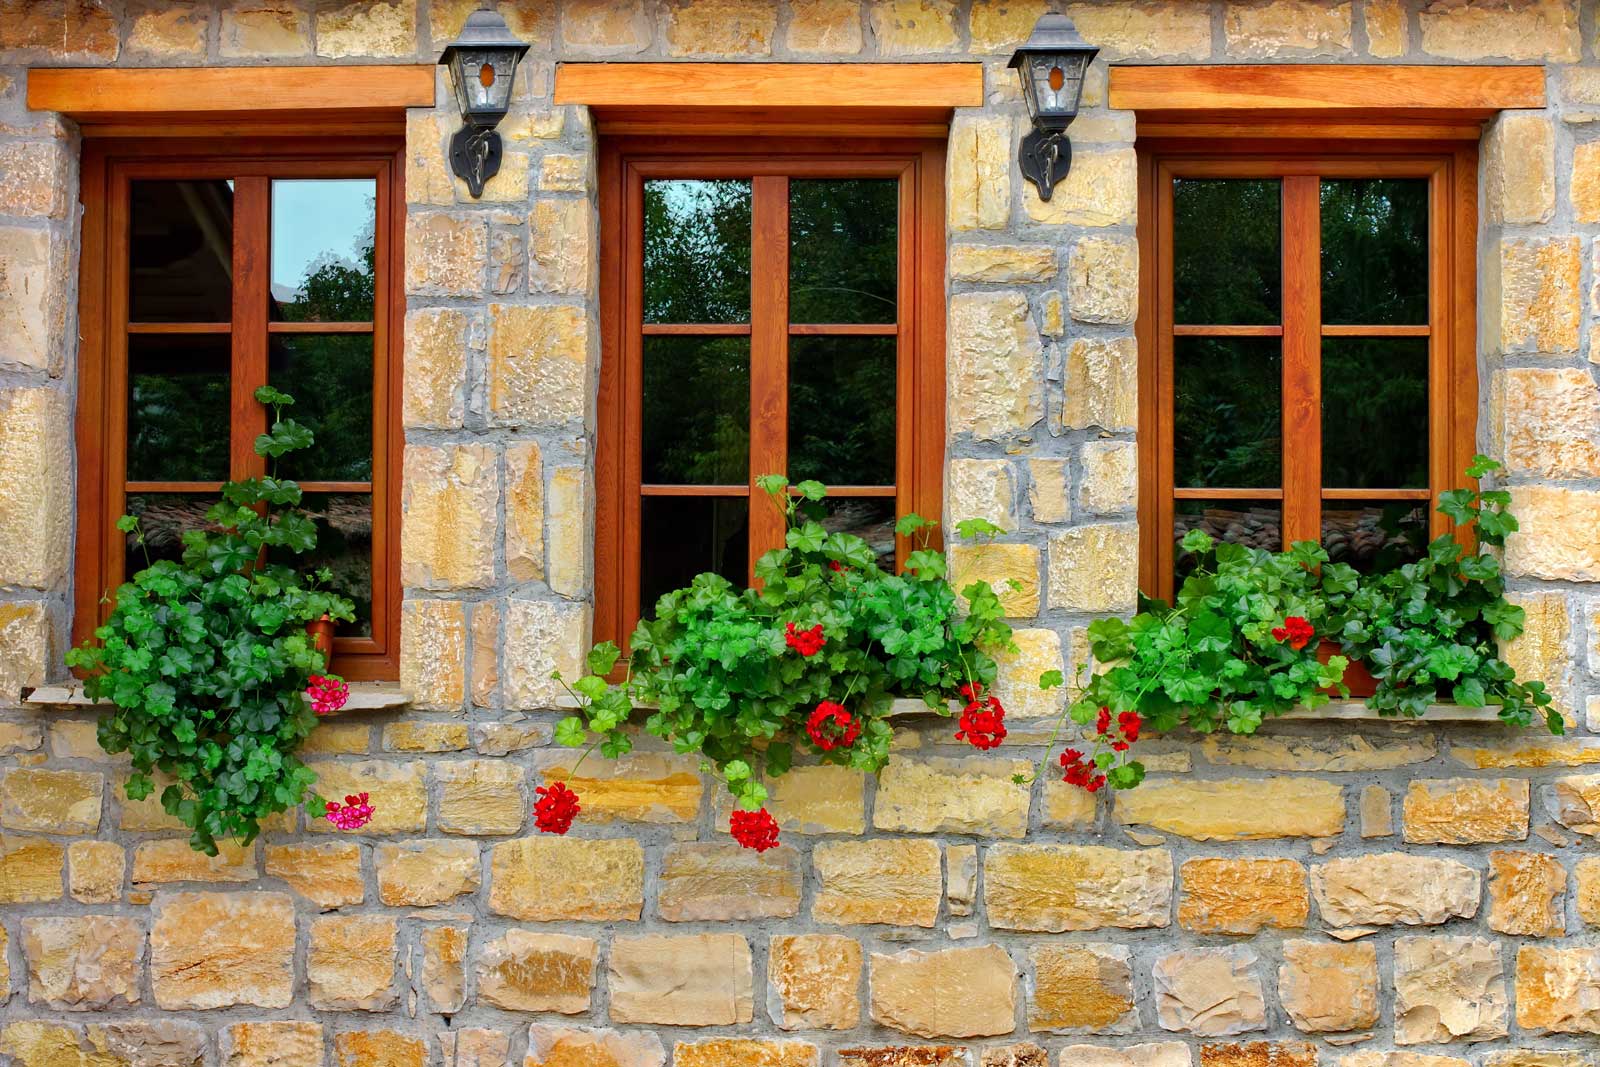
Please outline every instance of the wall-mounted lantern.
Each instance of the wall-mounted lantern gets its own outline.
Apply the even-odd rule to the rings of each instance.
[[[1035,128],[1021,140],[1018,163],[1024,176],[1036,186],[1041,200],[1049,201],[1054,186],[1070,171],[1071,147],[1064,133],[1077,114],[1086,69],[1100,50],[1080,37],[1070,17],[1050,12],[1039,18],[1028,40],[1013,55],[1008,66],[1018,69],[1029,115]]]
[[[480,197],[486,181],[498,172],[502,156],[501,140],[494,128],[508,111],[516,66],[530,46],[513,36],[503,18],[493,10],[478,10],[469,15],[457,40],[444,49],[438,63],[448,67],[464,125],[451,139],[450,156],[452,171],[466,182],[473,198]]]

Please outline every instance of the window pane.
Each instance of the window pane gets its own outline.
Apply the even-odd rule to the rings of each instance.
[[[127,480],[132,481],[220,481],[229,477],[230,361],[229,337],[222,335],[133,335],[128,337],[129,372]]]
[[[825,503],[829,514],[822,524],[829,533],[844,533],[862,538],[873,548],[879,568],[888,573],[894,573],[896,560],[895,521],[896,500],[892,497],[876,498],[846,498],[828,497]]]
[[[898,183],[893,179],[861,179],[841,180],[795,179],[790,182],[790,321],[797,323],[894,323],[897,319],[897,237]]]
[[[643,344],[643,405],[642,480],[647,484],[746,484],[749,479],[749,340],[743,337],[645,337]]]
[[[1428,486],[1428,340],[1424,338],[1324,338],[1322,345],[1323,485],[1335,488],[1424,488]]]
[[[1427,503],[1420,501],[1373,501],[1325,500],[1323,504],[1322,541],[1332,561],[1350,564],[1363,573],[1386,571],[1421,558],[1426,552],[1429,529]]]
[[[1280,181],[1276,180],[1180,179],[1174,180],[1174,322],[1197,325],[1276,324],[1280,322],[1281,251]]]
[[[371,334],[313,335],[272,335],[269,347],[269,382],[295,398],[296,403],[284,413],[310,428],[316,440],[312,448],[287,454],[279,461],[278,474],[304,481],[370,481],[372,476],[373,343]]]
[[[1280,435],[1281,347],[1277,338],[1228,338],[1180,337],[1175,339],[1175,485],[1179,487],[1269,488],[1281,485]]]
[[[704,323],[748,322],[750,314],[751,183],[747,180],[652,180],[644,183],[644,318],[645,322]]]
[[[139,181],[130,182],[129,319],[135,322],[227,322],[231,320],[232,234],[232,183],[225,181]]]
[[[372,572],[372,511],[370,494],[304,493],[300,509],[317,525],[317,544],[314,552],[301,556],[285,555],[274,558],[305,573],[325,566],[330,572],[330,579],[325,587],[352,600],[355,606],[356,623],[338,623],[338,636],[371,636]]]
[[[277,180],[272,182],[272,206],[270,318],[284,321],[369,321],[373,318],[376,190],[373,179],[344,179],[336,180]]]
[[[722,575],[739,587],[744,587],[748,579],[748,503],[746,498],[645,497],[641,503],[640,609],[645,617],[652,616],[659,596],[688,585],[696,574],[711,571]]]
[[[125,513],[138,517],[145,544],[140,547],[134,533],[124,534],[124,580],[128,579],[151,564],[161,560],[179,560],[183,554],[182,534],[187,530],[208,528],[204,515],[218,499],[216,494],[128,494],[125,500]]]
[[[1333,324],[1424,324],[1428,317],[1428,188],[1426,179],[1326,179],[1321,184],[1323,322]]]
[[[789,363],[788,473],[791,480],[816,479],[830,485],[891,485],[895,484],[896,339],[892,337],[791,337]]]
[[[1276,501],[1260,501],[1178,500],[1174,510],[1175,573],[1179,585],[1195,565],[1195,558],[1180,548],[1184,535],[1191,529],[1202,529],[1214,539],[1275,552],[1282,548],[1281,529],[1281,505]]]

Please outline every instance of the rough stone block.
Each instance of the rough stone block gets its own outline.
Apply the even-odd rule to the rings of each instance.
[[[1402,818],[1404,840],[1413,844],[1467,844],[1523,840],[1527,838],[1529,813],[1529,786],[1527,780],[1515,779],[1457,779],[1412,780],[1403,801]]]
[[[529,306],[490,304],[491,323],[488,348],[489,370],[489,413],[496,425],[541,426],[563,426],[583,419],[588,385],[589,336],[587,315],[583,308],[561,305]]]
[[[948,267],[952,281],[992,284],[1009,283],[1043,283],[1057,274],[1056,249],[1047,245],[986,244],[962,243],[951,246]]]
[[[550,677],[554,669],[571,679],[583,674],[583,658],[589,647],[590,610],[587,604],[511,599],[504,602],[504,651],[499,672],[507,710],[551,709],[564,693]]]
[[[952,544],[947,547],[952,587],[959,590],[977,581],[987,582],[999,600],[1007,618],[1024,619],[1037,615],[1039,610],[1040,552],[1035,545],[1000,543],[977,544]]]
[[[1312,868],[1312,887],[1323,922],[1335,927],[1400,924],[1409,925],[1434,925],[1456,918],[1470,918],[1477,914],[1481,889],[1479,875],[1472,868],[1454,860],[1397,853],[1388,853],[1336,859]]]
[[[1488,923],[1491,929],[1503,934],[1540,937],[1558,937],[1565,933],[1564,905],[1566,886],[1566,870],[1557,858],[1546,854],[1526,851],[1495,851],[1490,853],[1489,904]]]
[[[1123,325],[1132,323],[1137,313],[1138,301],[1138,250],[1135,240],[1123,237],[1085,236],[1073,244],[1068,263],[1068,295],[1072,319],[1078,322]]]
[[[1246,59],[1270,58],[1279,59],[1289,56],[1347,56],[1352,50],[1352,4],[1347,0],[1266,0],[1261,3],[1226,8],[1223,24],[1225,43],[1230,56]]]
[[[405,57],[415,55],[418,46],[415,9],[410,3],[377,1],[369,3],[342,5],[335,8],[318,10],[315,15],[317,55],[337,59],[352,57]]]
[[[819,1067],[821,1050],[809,1043],[791,1040],[765,1040],[730,1038],[721,1038],[691,1043],[681,1041],[674,1044],[673,1059],[674,1067]]]
[[[441,212],[413,212],[408,213],[405,252],[405,285],[408,294],[466,297],[480,295],[485,285],[488,257],[488,227],[483,217],[474,215],[459,216]]]
[[[164,1010],[211,1009],[242,1005],[264,1008],[286,1008],[294,997],[295,920],[292,899],[287,894],[263,892],[212,893],[178,892],[157,895],[154,906],[156,916],[150,935],[152,988],[157,1005]]]
[[[466,624],[464,606],[457,601],[408,599],[402,606],[400,681],[413,709],[451,711],[459,709],[465,701]],[[460,728],[464,748],[465,725],[455,724]],[[385,729],[386,748],[389,736]]]
[[[794,917],[799,912],[802,877],[799,853],[785,845],[759,854],[734,843],[694,842],[669,845],[663,856],[659,876],[658,911],[666,921],[745,920]]]
[[[219,1042],[222,1067],[323,1067],[323,1029],[320,1023],[303,1021],[240,1022],[222,1028]]]
[[[1075,152],[1071,169],[1054,191],[1049,201],[1040,200],[1032,183],[1025,183],[1023,189],[1023,205],[1030,219],[1035,223],[1058,226],[1103,227],[1130,225],[1136,221],[1137,180],[1135,151],[1129,146]]]
[[[476,894],[480,884],[480,856],[477,842],[427,839],[423,840],[378,844],[374,850],[374,861],[380,900],[389,907],[427,907],[447,903],[463,895]]]
[[[577,1014],[588,1012],[595,979],[598,944],[591,938],[513,929],[484,945],[477,962],[479,999],[497,1007],[514,1011]]]
[[[73,520],[71,414],[66,391],[42,387],[0,390],[0,584],[43,590],[60,588],[67,578]],[[25,663],[34,664],[36,657],[49,654],[41,624],[45,616],[43,604],[12,603],[0,617],[0,649],[21,653]],[[0,346],[9,347],[19,335],[7,322],[3,296],[8,277],[3,236],[0,232]],[[8,686],[7,699],[14,700],[21,685],[42,683],[44,675],[35,668],[12,667],[0,667],[0,681],[19,680]],[[31,651],[20,644],[24,641],[37,641],[45,647]],[[5,359],[4,347],[0,347],[0,363]]]
[[[925,951],[909,949],[893,955],[873,953],[870,958],[870,1016],[874,1023],[921,1037],[976,1037],[1011,1033],[1015,1028],[1017,967],[1008,953],[996,944],[976,947]]]
[[[491,853],[490,911],[516,919],[538,921],[638,921],[643,905],[644,856],[639,843],[630,839],[589,840],[545,837],[520,839],[495,845]]]
[[[1505,111],[1493,123],[1486,139],[1484,166],[1486,221],[1490,223],[1530,224],[1548,222],[1553,216],[1555,204],[1555,143],[1553,122],[1545,113],[1530,111]]]
[[[955,294],[949,301],[950,433],[968,433],[981,440],[992,440],[1028,430],[1040,421],[1044,413],[1044,361],[1039,338],[1030,316],[1026,298],[1021,293],[1003,291]]]
[[[1123,824],[1137,824],[1199,840],[1239,841],[1289,837],[1333,837],[1343,832],[1346,810],[1341,786],[1327,781],[1290,777],[1201,781],[1159,780],[1116,796],[1115,813]]]
[[[0,834],[0,904],[16,904],[54,901],[61,898],[66,851],[60,843],[44,839]]]
[[[134,919],[102,915],[64,917],[31,917],[20,920],[20,944],[27,961],[28,1002],[66,1011],[98,1011],[140,1003],[140,982],[145,946],[143,925]]]
[[[1137,595],[1138,526],[1134,523],[1097,523],[1074,527],[1052,535],[1048,541],[1046,606],[1054,609],[1097,614],[1123,612],[1133,608]]]
[[[1084,444],[1080,450],[1081,479],[1078,498],[1085,512],[1093,514],[1109,514],[1134,510],[1137,500],[1138,478],[1138,452],[1135,443],[1120,441],[1091,441]]]
[[[1280,1000],[1294,1027],[1306,1033],[1341,1032],[1370,1029],[1379,1023],[1379,975],[1375,945],[1368,942],[1342,944],[1305,940],[1285,941],[1278,986]]]
[[[768,950],[768,1012],[775,1023],[783,1030],[825,1029],[848,1030],[858,1025],[860,1018],[858,993],[862,969],[862,949],[854,938],[828,934],[773,935]]]
[[[437,825],[442,832],[482,836],[515,834],[520,831],[531,810],[522,767],[509,761],[468,759],[436,763],[433,770],[440,789]]]
[[[998,844],[986,848],[983,893],[990,926],[1000,929],[1057,932],[1112,927],[1130,929],[1167,926],[1170,921],[1173,865],[1171,852],[1158,849],[1132,851],[1093,846]]]
[[[819,887],[813,905],[813,918],[820,923],[851,924],[885,924],[933,928],[937,921],[943,890],[940,847],[932,840],[888,839],[867,841],[818,843],[813,853]]]
[[[333,1041],[336,1067],[426,1067],[429,1061],[427,1044],[424,1039],[389,1029],[348,1031],[336,1034]]]
[[[68,884],[71,897],[81,903],[114,903],[121,899],[126,863],[125,853],[121,845],[113,841],[73,841],[68,847]]]
[[[968,519],[985,519],[1008,531],[1017,530],[1017,512],[1006,461],[954,458],[946,462],[946,502],[951,526]]]
[[[134,849],[132,880],[135,889],[166,882],[250,882],[258,877],[256,845],[243,846],[233,839],[217,841],[218,855],[211,856],[195,851],[186,838],[142,842]]]
[[[579,753],[555,751],[539,755],[537,766],[545,784],[561,782],[579,794],[584,823],[632,822],[669,825],[691,823],[697,819],[705,792],[697,756],[660,753],[631,753],[614,760],[582,759]]]
[[[1014,838],[1025,836],[1030,804],[1029,787],[1014,782],[1012,776],[1029,773],[1032,765],[1022,760],[991,757],[902,759],[891,760],[880,776],[873,822],[878,830],[912,833],[955,833]]]
[[[396,919],[387,916],[342,915],[320,917],[312,921],[306,967],[309,986],[308,1001],[315,1009],[383,1011],[393,1006],[398,998],[393,983],[398,944],[398,925]]]
[[[953,231],[994,230],[1005,228],[1010,216],[1012,169],[1011,123],[1006,116],[979,116],[961,113],[952,121],[947,148],[946,194],[948,227]]]
[[[1227,1036],[1266,1028],[1264,997],[1259,972],[1259,957],[1251,948],[1237,947],[1229,948],[1199,948],[1170,953],[1157,959],[1152,970],[1158,1022],[1163,1029],[1206,1037]]]
[[[1424,6],[1418,14],[1423,50],[1430,55],[1457,60],[1507,59],[1576,62],[1580,56],[1581,40],[1575,6],[1562,0],[1491,0],[1470,5],[1432,3]]]
[[[586,199],[542,200],[534,204],[529,221],[529,289],[534,292],[581,295],[591,292],[595,222],[594,206]]]
[[[900,56],[955,52],[959,50],[956,4],[951,0],[868,0],[869,21],[881,56]]]
[[[528,1051],[524,1067],[586,1067],[589,1063],[602,1067],[665,1067],[666,1054],[659,1036],[647,1031],[627,1032],[576,1027],[557,1027],[537,1023],[530,1026]]]
[[[1516,1020],[1521,1029],[1538,1033],[1600,1034],[1600,1001],[1594,991],[1600,986],[1600,948],[1588,947],[1559,948],[1525,944],[1518,949],[1516,981]]]
[[[1006,710],[1008,719],[1014,720],[1052,717],[1060,713],[1065,701],[1064,689],[1043,690],[1038,685],[1042,674],[1052,670],[1070,673],[1064,654],[1062,636],[1055,630],[1039,628],[1015,629],[1012,636],[1019,650],[1015,653],[999,650],[994,654],[999,670],[992,692]]]
[[[1137,424],[1137,349],[1132,338],[1078,338],[1069,345],[1065,359],[1064,401],[1060,411],[1058,429],[1062,431],[1093,428],[1109,431],[1134,430]]]
[[[1293,929],[1304,928],[1310,907],[1305,870],[1296,860],[1283,858],[1198,858],[1186,860],[1179,869],[1182,889],[1178,912],[1179,924],[1200,933],[1255,934],[1265,926]]]
[[[748,941],[738,934],[703,934],[672,937],[663,936],[617,937],[613,940],[609,962],[610,1017],[614,1022],[690,1026],[729,1026],[750,1023],[753,1017],[752,962]]]
[[[1502,240],[1486,280],[1486,303],[1497,329],[1499,352],[1527,352],[1554,355],[1577,352],[1581,319],[1580,272],[1580,241],[1576,236],[1545,239],[1516,238]]]
[[[1134,998],[1130,948],[1123,945],[1086,943],[1072,944],[1041,943],[1030,945],[1028,951],[1032,977],[1028,991],[1028,1029],[1033,1032],[1118,1034],[1133,1033],[1140,1025]]]
[[[465,1004],[466,971],[465,965],[468,948],[469,928],[465,926],[438,925],[426,927],[419,935],[423,951],[422,984],[431,1010],[445,1014],[456,1014]]]
[[[317,775],[317,790],[327,799],[341,799],[349,795],[367,793],[374,812],[372,819],[362,830],[367,834],[419,833],[425,829],[427,800],[424,773],[426,764],[420,761],[402,762],[368,760],[353,762],[315,762],[308,764]],[[323,818],[307,817],[307,831],[321,833],[340,832]]]
[[[497,458],[492,448],[481,445],[411,445],[406,446],[402,490],[402,542],[401,581],[407,588],[447,590],[488,588],[495,580],[495,523],[483,521],[497,511],[500,483]]]
[[[267,876],[280,879],[292,890],[325,910],[362,902],[366,894],[361,872],[361,847],[351,841],[325,844],[270,844],[264,847],[264,869]]]
[[[789,6],[790,16],[785,38],[786,47],[792,53],[816,55],[856,55],[861,52],[864,41],[859,0],[792,0]]]
[[[1507,1035],[1507,996],[1499,945],[1491,940],[1466,937],[1403,937],[1395,942],[1395,1043],[1404,1045],[1458,1041],[1485,1041]]]
[[[1495,382],[1499,419],[1493,423],[1498,448],[1509,473],[1533,475],[1546,478],[1590,478],[1600,474],[1600,389],[1588,371],[1576,368],[1541,368],[1517,367],[1498,371]]]
[[[686,0],[681,4],[665,8],[664,36],[668,55],[676,57],[727,56],[745,57],[770,55],[777,27],[777,8],[763,0]]]
[[[0,825],[11,830],[37,831],[58,834],[81,834],[93,832],[99,826],[105,781],[104,775],[94,772],[13,767],[0,778]]]

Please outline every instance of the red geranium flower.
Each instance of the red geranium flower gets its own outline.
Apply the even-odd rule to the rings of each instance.
[[[1125,740],[1130,743],[1137,742],[1142,724],[1142,719],[1136,711],[1129,711],[1118,714],[1118,724]]]
[[[730,833],[741,846],[761,852],[777,846],[779,829],[775,820],[764,807],[753,812],[737,809],[732,812],[730,818]]]
[[[962,693],[969,696],[969,702],[961,712],[956,739],[966,741],[980,750],[987,750],[999,746],[1007,735],[1004,723],[1005,710],[996,697],[979,698],[981,687],[974,685],[962,686]]]
[[[808,719],[806,730],[811,741],[823,751],[830,751],[839,747],[850,748],[859,735],[862,725],[843,705],[828,701],[819,703]]]
[[[1104,735],[1109,732],[1111,720],[1111,714],[1108,707],[1102,706],[1099,710],[1097,718],[1096,729],[1098,734]]]
[[[364,792],[357,795],[347,795],[343,805],[333,801],[327,801],[324,816],[331,824],[342,830],[356,830],[366,825],[374,815],[374,809],[369,803],[369,794]]]
[[[792,621],[786,624],[785,637],[786,644],[797,651],[803,657],[810,657],[820,650],[826,643],[821,624],[816,624],[808,630],[799,630]]]
[[[349,686],[339,678],[331,676],[311,675],[308,686],[305,692],[312,704],[314,712],[320,716],[339,710],[344,706],[348,698]]]
[[[557,781],[548,787],[538,787],[535,791],[538,798],[534,806],[535,824],[541,832],[563,835],[567,833],[580,809],[578,796],[563,783]]]
[[[1296,651],[1303,649],[1314,635],[1314,628],[1305,618],[1298,616],[1290,616],[1285,618],[1283,626],[1271,629],[1272,636],[1279,642],[1286,643]]]
[[[1106,784],[1106,777],[1099,772],[1095,764],[1090,760],[1086,760],[1083,753],[1075,749],[1067,749],[1061,755],[1060,762],[1064,770],[1063,780],[1068,784],[1083,788],[1091,793],[1096,792]]]

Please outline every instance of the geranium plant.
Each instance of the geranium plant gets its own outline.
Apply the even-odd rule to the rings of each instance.
[[[313,798],[314,774],[295,755],[322,715],[342,707],[349,689],[339,678],[324,674],[328,665],[305,631],[306,624],[325,615],[348,622],[355,619],[352,602],[324,588],[330,576],[299,571],[293,562],[316,549],[316,523],[302,511],[299,485],[275,476],[278,458],[314,443],[310,430],[282,413],[294,400],[278,390],[263,386],[254,396],[272,410],[270,430],[255,440],[255,452],[268,460],[272,474],[225,483],[220,500],[206,512],[207,527],[184,532],[182,559],[153,561],[115,591],[115,607],[93,641],[68,653],[68,664],[84,673],[86,694],[112,704],[97,726],[99,743],[109,753],[129,752],[133,769],[125,789],[131,801],[149,796],[157,770],[173,780],[161,793],[162,808],[189,828],[192,848],[215,855],[219,837],[253,841],[263,819],[311,800],[313,809],[341,828],[358,828],[372,816],[366,795],[347,797],[344,804]],[[117,526],[144,547],[144,533],[137,518],[123,515]]]

